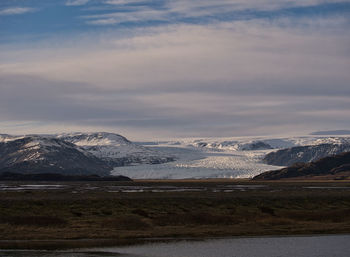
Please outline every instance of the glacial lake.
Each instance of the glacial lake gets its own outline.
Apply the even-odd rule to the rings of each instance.
[[[138,245],[119,247],[96,248],[67,251],[0,251],[0,256],[5,257],[61,257],[65,256],[72,257],[105,257],[109,256],[130,257],[345,257],[350,256],[350,235],[328,235],[324,236],[270,237],[255,237],[203,240],[199,241],[187,240],[164,242],[157,242]]]

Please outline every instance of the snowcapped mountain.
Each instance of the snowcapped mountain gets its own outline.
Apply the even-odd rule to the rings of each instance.
[[[22,138],[25,136],[16,136],[5,134],[0,134],[0,143],[4,143],[5,141],[5,143],[10,141],[14,141],[13,140]]]
[[[2,135],[2,140],[0,143],[0,172],[38,173],[56,173],[74,175],[86,175],[91,174],[102,175],[108,175],[112,167],[93,155],[73,144],[60,139],[50,137],[36,136],[12,137]]]
[[[140,164],[158,164],[173,161],[174,157],[163,152],[139,145],[131,142],[124,137],[118,134],[103,132],[98,132],[94,133],[83,133],[61,134],[56,137],[72,143],[80,147],[113,166],[120,166]]]
[[[65,134],[61,134],[57,135],[57,137],[75,144],[79,146],[93,146],[100,145],[104,146],[108,145],[119,146],[129,146],[134,144],[132,143],[124,137],[118,134],[112,133],[103,132],[87,133],[82,133],[76,132],[78,133]]]
[[[285,137],[277,138],[261,137],[221,138],[210,138],[202,139],[186,140],[181,143],[181,145],[185,144],[185,145],[189,146],[202,148],[222,150],[241,151],[258,150],[281,149],[289,148],[297,146],[315,145],[326,144],[338,144],[336,145],[350,144],[350,137],[343,137],[325,136],[321,137],[311,136],[303,136],[299,137]]]
[[[344,143],[346,144],[322,144],[316,145],[300,146],[284,149],[279,150],[275,152],[268,153],[264,158],[263,161],[268,164],[272,165],[285,166],[289,166],[299,162],[310,162],[318,160],[324,157],[330,156],[350,151],[350,144]]]
[[[257,138],[236,138],[212,139],[197,139],[187,143],[189,147],[190,146],[210,149],[211,150],[215,150],[213,149],[220,150],[238,151],[261,150],[276,149],[290,147],[296,144],[293,140],[286,138],[271,139]]]
[[[15,136],[4,134],[0,134],[0,172],[7,171],[25,173],[55,173],[75,175],[87,175],[91,174],[102,175],[108,175],[113,168],[119,166],[142,164],[156,164],[173,161],[173,157],[166,153],[142,146],[131,142],[124,137],[113,133],[98,132],[96,133],[79,133],[52,135],[29,135]]]

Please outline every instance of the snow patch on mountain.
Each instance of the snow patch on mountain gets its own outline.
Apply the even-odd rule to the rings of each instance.
[[[145,163],[150,164],[156,164],[173,161],[174,157],[157,150],[133,143],[122,136],[117,134],[104,132],[97,132],[95,133],[83,133],[63,134],[57,135],[57,137],[74,144],[89,152],[95,156],[104,160],[116,166],[133,165]]]
[[[2,142],[6,142],[4,143],[18,139],[24,138],[24,136],[16,136],[5,134],[0,134],[0,143]]]
[[[324,144],[303,146],[299,146],[285,149],[281,149],[277,151],[269,153],[264,157],[263,161],[268,164],[273,165],[290,166],[296,163],[305,162],[309,162],[316,161],[322,158],[350,151],[350,144],[344,143],[346,144]]]
[[[82,133],[60,134],[56,136],[59,138],[61,138],[74,144],[80,146],[129,146],[134,144],[128,140],[124,137],[118,134],[113,133],[101,132],[97,132],[95,133]]]
[[[25,136],[25,137],[0,143],[0,172],[37,173],[55,173],[73,175],[85,175],[89,174],[108,175],[112,167],[93,155],[71,143],[53,137],[31,136]]]

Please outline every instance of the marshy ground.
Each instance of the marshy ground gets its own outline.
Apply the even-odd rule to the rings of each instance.
[[[206,180],[178,181],[169,181],[100,182],[71,182],[47,183],[25,182],[0,182],[0,248],[41,248],[99,246],[133,242],[137,240],[156,238],[201,238],[231,236],[285,235],[350,233],[350,182],[343,181],[337,182],[330,181],[260,182],[245,180]]]

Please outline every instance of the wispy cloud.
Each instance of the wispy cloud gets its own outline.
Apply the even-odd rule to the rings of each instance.
[[[203,10],[205,9],[214,13],[225,10],[228,11],[247,9],[254,10],[272,10],[286,8],[301,6],[310,6],[330,2],[326,0],[297,0],[291,1],[269,0],[211,0],[176,0],[174,1],[166,1],[166,7],[173,11],[185,13],[189,13],[193,11]]]
[[[297,15],[303,12],[302,8],[319,7],[322,12],[328,8],[321,5],[342,4],[346,4],[350,2],[346,0],[342,2],[334,2],[327,0],[299,0],[291,1],[269,0],[176,0],[166,0],[159,2],[136,0],[107,0],[102,3],[109,5],[115,5],[123,9],[108,8],[104,9],[106,12],[102,14],[83,16],[87,20],[86,24],[99,25],[105,25],[118,24],[131,21],[146,22],[158,20],[163,20],[168,23],[191,23],[237,20],[245,20],[257,18],[263,18],[274,17],[280,15]],[[344,7],[349,9],[349,6]]]
[[[168,20],[167,14],[168,13],[160,10],[149,9],[147,6],[146,8],[136,8],[132,11],[128,12],[116,12],[105,14],[100,15],[96,15],[84,16],[84,18],[88,19],[87,23],[95,25],[103,25],[118,24],[128,22],[141,22],[153,20],[161,20],[165,21]]]
[[[0,15],[16,15],[23,14],[36,11],[36,9],[35,8],[23,7],[10,7],[12,8],[8,8],[0,10]]]
[[[78,6],[87,4],[90,0],[68,0],[65,4],[68,6]]]
[[[121,5],[132,4],[137,3],[146,2],[146,0],[106,0],[104,3],[111,5]]]

